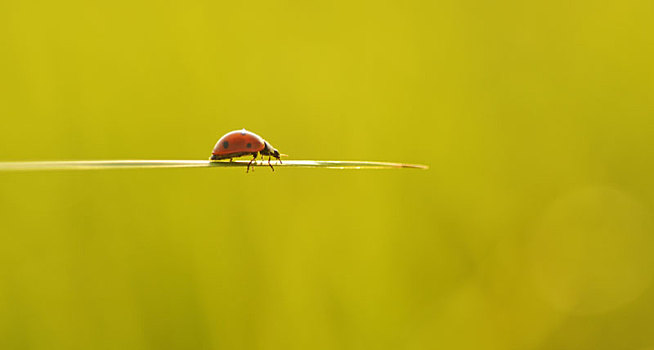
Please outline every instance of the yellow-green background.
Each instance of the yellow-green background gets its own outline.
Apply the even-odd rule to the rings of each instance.
[[[246,175],[243,169],[170,169],[0,174],[0,349],[651,349],[654,345],[654,262],[654,3],[649,0],[597,1],[93,1],[42,1],[0,0],[0,160],[141,159],[206,159],[219,136],[243,126],[263,136],[292,159],[386,160],[429,164],[431,170],[345,171],[314,169],[264,169]]]

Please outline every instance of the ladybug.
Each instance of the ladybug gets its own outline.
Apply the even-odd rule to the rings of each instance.
[[[272,157],[276,158],[281,164],[280,153],[266,141],[258,135],[252,132],[243,129],[229,132],[220,138],[213,149],[210,160],[213,161],[224,159],[230,159],[232,162],[232,158],[247,155],[253,155],[253,159],[248,164],[246,172],[249,172],[250,165],[254,162],[259,153],[263,161],[264,156],[268,156],[268,164],[274,172],[274,169],[270,161]]]

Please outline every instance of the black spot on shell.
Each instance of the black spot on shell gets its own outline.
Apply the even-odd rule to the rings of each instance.
[[[249,148],[251,148],[252,144],[251,143],[247,143],[246,147]]]
[[[223,148],[227,149],[229,147],[229,143],[228,141],[224,141],[223,144]]]

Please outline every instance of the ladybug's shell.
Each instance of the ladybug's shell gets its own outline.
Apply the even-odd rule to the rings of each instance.
[[[265,141],[259,136],[243,129],[230,132],[221,137],[214,147],[212,154],[221,158],[227,158],[256,153],[264,149],[265,147]]]

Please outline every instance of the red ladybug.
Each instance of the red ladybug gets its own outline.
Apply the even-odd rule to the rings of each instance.
[[[272,157],[276,158],[281,164],[280,153],[262,138],[256,134],[243,129],[233,131],[226,134],[219,139],[214,148],[210,159],[211,161],[224,159],[228,159],[232,160],[232,158],[247,155],[253,155],[253,159],[248,164],[246,172],[248,172],[251,165],[260,153],[263,161],[263,156],[268,156],[268,164],[274,172],[274,169],[270,161]]]

